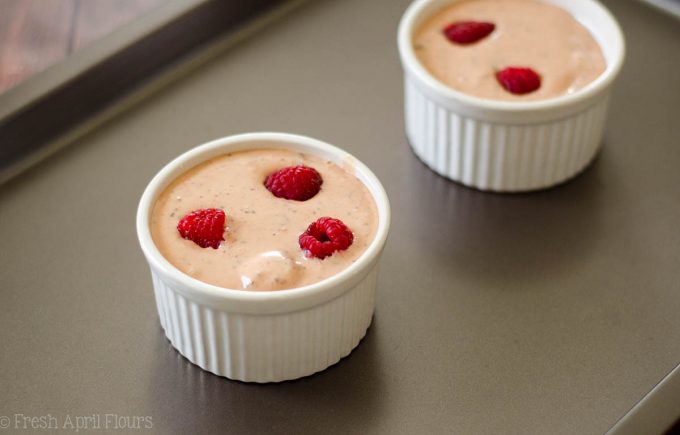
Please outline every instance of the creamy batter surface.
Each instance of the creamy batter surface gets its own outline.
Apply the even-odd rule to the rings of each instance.
[[[314,283],[334,275],[349,266],[364,252],[375,236],[377,229],[377,208],[369,191],[353,174],[333,163],[312,155],[277,149],[262,149],[232,153],[214,158],[191,169],[172,182],[159,197],[152,211],[151,231],[154,242],[163,256],[181,271],[204,282],[231,289],[270,290],[294,288]],[[298,243],[298,238],[308,225],[323,215],[341,219],[354,233],[354,242],[347,250],[336,252],[326,259],[306,258]],[[284,167],[293,165],[304,165],[314,167],[323,177],[322,189],[315,197],[303,202],[277,198],[262,185],[266,176]],[[189,212],[204,208],[222,208],[228,217],[224,239],[218,249],[202,248],[191,241],[182,238],[176,228],[180,219]]]
[[[431,17],[416,31],[413,42],[416,55],[425,68],[437,79],[448,86],[465,93],[486,99],[520,101],[547,99],[575,92],[594,80],[605,70],[606,63],[600,47],[588,30],[573,18],[571,14],[556,6],[533,0],[463,0],[446,7]],[[521,95],[515,95],[505,90],[495,79],[495,72],[511,66],[533,68],[541,77],[541,87],[532,93]],[[444,26],[458,21],[484,21],[495,23],[495,30],[487,37],[469,45],[460,45],[450,42],[443,34]]]

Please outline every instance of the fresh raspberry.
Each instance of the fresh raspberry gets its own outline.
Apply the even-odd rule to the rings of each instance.
[[[320,191],[323,181],[321,175],[313,168],[307,166],[298,165],[283,168],[267,176],[264,182],[265,187],[273,194],[277,197],[292,200],[305,201],[313,197]]]
[[[331,255],[337,251],[346,250],[353,242],[353,233],[341,220],[329,217],[322,217],[310,224],[306,231],[299,236],[299,244],[307,257],[315,257],[321,259]]]
[[[226,219],[225,212],[220,209],[211,208],[207,209],[201,209],[193,211],[183,217],[177,225],[177,229],[183,238],[192,241],[203,248],[211,247],[217,249],[224,238],[223,236]]]
[[[448,24],[443,30],[444,35],[452,42],[465,45],[473,43],[484,38],[494,31],[495,27],[495,24],[488,22],[464,21]]]
[[[541,79],[540,75],[530,68],[516,67],[508,67],[496,73],[496,77],[500,84],[508,91],[514,94],[526,94],[537,90],[541,85]]]

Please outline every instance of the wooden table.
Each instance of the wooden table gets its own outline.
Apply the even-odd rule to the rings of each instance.
[[[136,18],[165,0],[0,0],[0,93],[14,86],[78,50]]]

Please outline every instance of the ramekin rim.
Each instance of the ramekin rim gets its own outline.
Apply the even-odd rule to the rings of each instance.
[[[625,59],[625,40],[621,29],[617,21],[608,9],[598,2],[593,0],[580,0],[599,10],[613,26],[614,34],[618,47],[613,62],[608,62],[605,71],[589,84],[573,93],[546,99],[527,101],[507,101],[488,99],[473,96],[457,90],[444,84],[431,75],[418,60],[414,51],[412,41],[413,24],[416,19],[429,4],[438,0],[416,0],[411,3],[402,16],[398,29],[397,43],[401,61],[406,71],[412,73],[431,90],[448,99],[470,107],[506,113],[518,113],[553,109],[557,110],[575,105],[596,95],[608,88],[618,75]]]
[[[348,152],[326,142],[303,135],[269,131],[267,132],[252,132],[230,135],[207,142],[192,148],[181,154],[158,171],[146,187],[140,199],[136,216],[136,230],[141,249],[153,269],[161,271],[172,279],[195,292],[217,300],[259,304],[268,304],[285,301],[304,300],[332,290],[344,284],[363,272],[378,259],[386,241],[389,229],[391,216],[389,201],[384,188],[377,177],[365,164]],[[221,287],[201,281],[186,274],[175,267],[161,254],[152,239],[149,224],[150,213],[158,193],[164,188],[173,171],[186,162],[190,161],[217,148],[257,141],[277,141],[295,143],[308,147],[335,154],[339,160],[351,159],[354,168],[372,184],[359,180],[366,186],[375,202],[378,213],[378,226],[373,240],[359,258],[345,269],[332,276],[318,282],[297,288],[265,291],[251,291]],[[188,170],[201,162],[195,162]]]

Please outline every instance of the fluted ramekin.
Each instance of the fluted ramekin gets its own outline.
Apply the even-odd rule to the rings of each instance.
[[[403,15],[398,32],[398,45],[405,78],[405,118],[406,134],[416,155],[433,170],[443,176],[478,189],[505,192],[527,191],[550,187],[573,177],[585,168],[598,152],[603,134],[610,91],[624,60],[625,46],[622,32],[612,15],[600,4],[593,0],[543,0],[568,11],[591,32],[602,49],[607,65],[605,71],[591,83],[572,94],[544,100],[521,102],[483,99],[454,90],[435,79],[419,62],[413,49],[413,34],[423,22],[443,7],[458,0],[415,0]]]
[[[151,181],[142,195],[138,209],[136,223],[139,242],[150,267],[160,323],[172,345],[190,361],[208,371],[231,379],[249,382],[275,382],[299,378],[323,370],[349,354],[366,334],[374,313],[378,261],[386,240],[390,221],[390,211],[387,196],[378,179],[367,167],[345,151],[320,141],[302,136],[279,133],[249,133],[219,139],[194,148],[167,164]],[[259,148],[283,148],[319,156],[354,171],[354,175],[367,187],[377,206],[378,222],[376,236],[362,255],[343,271],[318,283],[294,289],[257,292],[222,288],[202,282],[179,271],[162,256],[152,240],[149,225],[152,208],[158,196],[170,182],[189,169],[213,157],[231,152]]]

